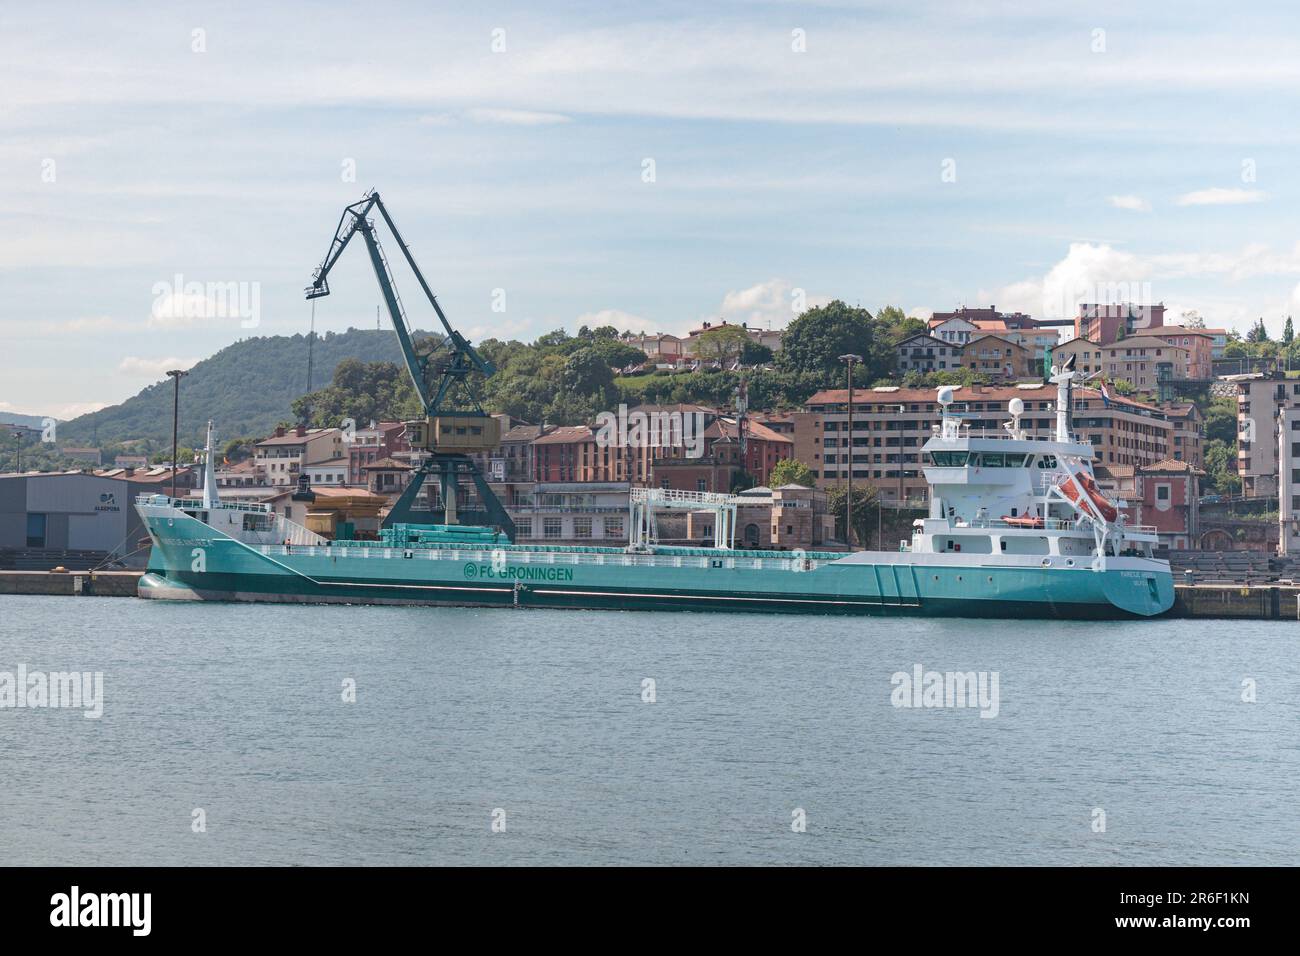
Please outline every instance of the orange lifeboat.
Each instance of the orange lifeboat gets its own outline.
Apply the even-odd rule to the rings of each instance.
[[[1096,512],[1107,522],[1114,522],[1118,515],[1117,508],[1101,491],[1092,477],[1084,473],[1077,473],[1072,480],[1063,481],[1060,486],[1062,492],[1076,507],[1080,506],[1080,485]]]
[[[1008,516],[1004,515],[1001,520],[1009,526],[1024,528],[1044,528],[1044,519],[1041,517],[1028,515],[1022,516]]]

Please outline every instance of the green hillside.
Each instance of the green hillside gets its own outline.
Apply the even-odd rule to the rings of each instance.
[[[208,418],[214,421],[218,435],[224,440],[239,436],[268,434],[278,422],[294,420],[290,404],[306,390],[307,335],[257,337],[234,343],[195,365],[181,382],[180,444],[200,447]],[[59,424],[60,442],[108,445],[133,439],[146,439],[161,446],[171,446],[173,386],[167,378],[124,402]],[[365,362],[402,361],[396,337],[391,330],[351,329],[343,333],[327,332],[315,340],[313,382],[318,389],[328,384],[338,363],[350,357]]]

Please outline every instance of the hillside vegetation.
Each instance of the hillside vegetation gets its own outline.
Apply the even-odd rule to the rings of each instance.
[[[180,444],[201,447],[207,420],[212,419],[220,436],[266,435],[280,422],[293,421],[292,402],[306,392],[307,335],[256,337],[232,344],[194,366],[181,382]],[[141,439],[151,447],[171,447],[173,385],[167,378],[122,403],[59,424],[59,443],[110,445]],[[318,337],[313,348],[313,380],[318,388],[332,381],[337,365],[349,358],[365,362],[401,362],[400,351],[393,331],[350,329],[343,333],[326,333]]]

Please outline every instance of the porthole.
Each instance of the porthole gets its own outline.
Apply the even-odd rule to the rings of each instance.
[[[1051,563],[1050,558],[1044,557],[1041,562],[1041,566],[1044,568],[1050,567]]]
[[[1074,567],[1075,563],[1074,559],[1070,558],[1071,559],[1067,559],[1066,564],[1067,567]]]

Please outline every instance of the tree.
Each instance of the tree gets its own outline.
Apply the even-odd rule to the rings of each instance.
[[[1203,457],[1206,474],[1206,485],[1216,493],[1225,494],[1233,494],[1239,490],[1241,483],[1240,478],[1236,473],[1236,454],[1235,443],[1229,443],[1216,438],[1207,442]]]
[[[1132,395],[1136,390],[1134,385],[1126,379],[1116,379],[1111,384],[1117,394],[1124,396]]]
[[[338,427],[344,419],[350,419],[360,427],[372,420],[401,420],[418,416],[423,412],[407,372],[393,362],[364,363],[354,359],[346,359],[337,364],[331,385],[294,400],[291,407],[297,419],[313,427]]]
[[[1271,341],[1265,326],[1263,318],[1261,316],[1251,329],[1246,338],[1247,342],[1254,343],[1262,343]]]
[[[766,365],[772,363],[774,359],[774,354],[771,348],[751,339],[746,343],[739,356],[741,364],[748,366]]]
[[[614,369],[620,370],[633,366],[643,364],[649,359],[645,352],[620,341],[614,337],[600,335],[604,327],[596,330],[595,340],[591,348],[607,365]]]
[[[864,543],[868,540],[870,529],[877,517],[880,506],[878,489],[871,485],[854,484],[852,490],[851,518],[853,531],[858,541]],[[827,508],[836,518],[836,534],[844,540],[846,502],[848,498],[848,491],[843,487],[834,487],[829,490],[827,496]]]
[[[176,452],[177,463],[178,467],[184,467],[194,461],[196,452],[192,449],[183,445],[179,445]],[[153,455],[150,461],[155,465],[170,463],[172,455],[170,447]]]
[[[1221,397],[1213,400],[1205,411],[1206,423],[1205,427],[1207,441],[1218,441],[1235,446],[1238,424],[1238,409],[1236,400],[1226,397]]]
[[[746,346],[752,341],[748,333],[740,326],[724,324],[708,329],[699,335],[695,347],[695,353],[697,357],[706,361],[717,361],[725,367],[741,354]]]
[[[879,360],[872,356],[873,332],[873,317],[867,309],[849,307],[842,300],[835,300],[828,304],[807,310],[791,322],[783,337],[781,350],[777,357],[778,367],[792,373],[808,375],[823,387],[832,386],[843,379],[843,366],[838,357],[852,352],[870,360],[868,365],[875,365]],[[865,378],[871,380],[892,369],[892,363],[886,369],[868,367]]]
[[[613,374],[610,366],[595,348],[583,347],[570,354],[563,367],[563,383],[564,389],[582,396],[592,397],[604,392],[613,385]]]
[[[1204,329],[1206,325],[1204,318],[1200,316],[1199,312],[1195,310],[1191,310],[1181,313],[1182,323],[1185,328],[1192,329]]]
[[[768,477],[769,486],[774,488],[790,484],[794,484],[810,487],[815,487],[815,479],[810,468],[796,459],[786,458],[778,461],[773,467]]]
[[[1289,346],[1293,343],[1295,337],[1292,317],[1289,314],[1286,318],[1281,340],[1282,344]]]
[[[886,341],[891,347],[918,334],[928,333],[928,324],[923,320],[906,316],[902,309],[892,306],[887,306],[878,312],[875,318],[878,332],[877,339]]]
[[[254,446],[258,440],[256,437],[246,436],[233,439],[227,442],[222,450],[223,459],[233,462],[237,462],[251,457],[254,453]]]

